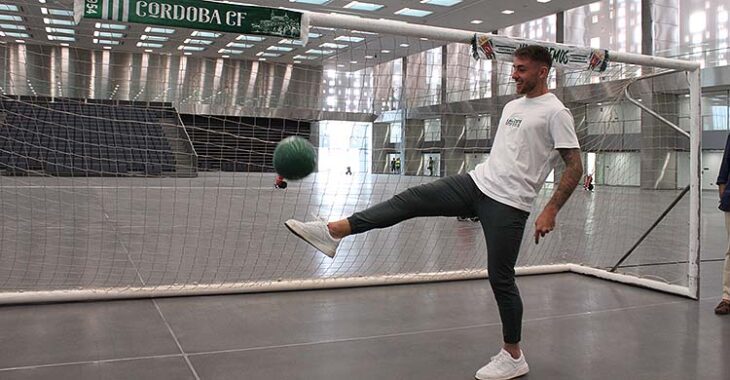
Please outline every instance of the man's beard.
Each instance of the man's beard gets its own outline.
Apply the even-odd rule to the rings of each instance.
[[[533,90],[535,87],[535,83],[533,82],[523,81],[521,86],[521,90],[518,90],[518,93],[521,94],[526,94]]]

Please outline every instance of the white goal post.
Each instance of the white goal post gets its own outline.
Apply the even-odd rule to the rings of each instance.
[[[264,276],[252,275],[247,279],[220,280],[216,278],[209,283],[183,280],[166,283],[146,285],[121,284],[111,281],[107,284],[66,288],[39,289],[34,287],[13,286],[8,290],[0,289],[0,304],[74,301],[244,293],[350,287],[486,278],[486,270],[469,258],[458,264],[463,270],[435,268],[425,264],[414,271],[401,272],[388,266],[379,274],[371,268],[382,268],[375,263],[382,261],[377,255],[387,255],[387,252],[372,253],[373,262],[363,263],[343,259],[336,267],[316,266],[316,276],[301,277],[296,270],[308,267],[314,259],[298,260],[283,257],[271,266],[277,268]],[[542,260],[530,261],[530,265],[517,267],[517,275],[571,272],[653,289],[695,299],[699,299],[699,273],[701,230],[701,141],[702,133],[700,64],[693,62],[607,50],[607,60],[612,64],[626,64],[665,70],[661,72],[636,77],[636,81],[667,75],[683,77],[687,84],[682,93],[688,95],[687,125],[689,138],[688,147],[688,187],[686,213],[686,247],[681,248],[686,255],[672,264],[681,267],[681,282],[656,280],[653,275],[637,276],[633,272],[621,273],[609,270],[611,265],[599,260],[595,263],[571,262],[572,256],[559,247],[554,248],[555,254]],[[426,39],[447,43],[472,44],[476,32],[341,15],[307,12],[306,17],[311,27],[330,28]],[[257,209],[261,218],[275,225],[281,225],[288,213],[280,211],[267,213]],[[236,221],[230,221],[245,226],[250,240],[269,233],[266,229],[256,230],[254,221]],[[644,104],[641,111],[648,118],[658,117],[659,124],[670,123],[665,128],[683,130],[675,122],[654,113]],[[311,211],[305,203],[312,194],[308,193],[285,199],[292,208],[299,206]],[[525,43],[570,48],[566,45],[518,39],[512,39],[519,44]],[[35,201],[49,199],[53,187],[42,184],[39,189],[50,192],[36,197]],[[308,192],[318,187],[314,182],[302,182]],[[626,89],[626,101],[632,100],[629,90],[630,80],[621,86]],[[194,257],[191,262],[204,264],[207,271],[209,261]],[[254,184],[262,187],[270,185],[267,177]],[[125,207],[124,198],[117,198],[115,208]],[[255,265],[264,265],[267,257],[256,257]],[[339,206],[319,204],[315,208],[334,209]],[[614,149],[602,146],[600,152],[616,153]],[[361,265],[362,272],[349,270],[356,265]],[[296,243],[286,243],[287,248],[303,246]],[[288,236],[282,225],[278,236]],[[156,210],[144,210],[147,219]],[[245,191],[257,191],[258,187],[247,186]],[[275,196],[266,194],[259,197],[269,200]],[[218,187],[229,186],[219,179]],[[405,184],[404,180],[398,180],[397,187]],[[561,213],[557,218],[570,217],[567,211],[565,216]],[[567,257],[564,262],[559,262],[558,257]],[[165,219],[151,217],[153,222]],[[581,211],[577,203],[573,211]],[[290,277],[270,273],[286,273]],[[213,187],[202,190],[217,191]],[[637,205],[642,199],[637,195]],[[219,261],[219,268],[226,266]],[[385,249],[379,246],[372,250]],[[12,279],[15,273],[7,276]],[[345,193],[354,198],[358,196]]]

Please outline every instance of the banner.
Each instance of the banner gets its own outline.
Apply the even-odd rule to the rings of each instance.
[[[305,14],[288,10],[204,1],[180,0],[75,0],[74,6],[75,20],[78,25],[81,18],[109,20],[127,23],[139,23],[143,24],[237,33],[275,36],[299,39],[305,38],[308,34],[308,20]]]
[[[560,67],[586,69],[602,72],[607,68],[608,58],[608,50],[572,46],[561,44],[538,41],[533,41],[510,37],[482,34],[476,34],[472,40],[472,51],[475,59],[485,59],[507,61],[512,62],[514,51],[521,47],[531,45],[538,45],[547,48],[550,52],[553,59],[553,67]]]

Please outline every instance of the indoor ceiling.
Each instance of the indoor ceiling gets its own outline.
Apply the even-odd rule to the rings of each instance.
[[[78,25],[73,24],[73,0],[50,1],[42,0],[28,0],[18,1],[0,0],[0,42],[57,45],[97,50],[159,54],[182,55],[216,58],[243,59],[317,65],[325,62],[346,64],[352,67],[373,64],[438,46],[439,42],[396,36],[387,36],[355,31],[313,27],[310,31],[310,39],[306,46],[278,37],[245,36],[233,33],[213,33],[181,28],[165,28],[133,23],[126,24],[86,19]],[[249,0],[240,4],[328,13],[346,14],[369,18],[395,20],[418,24],[484,32],[488,32],[593,2],[588,0],[412,0],[396,1],[370,0],[366,2],[343,0]],[[412,12],[422,17],[409,16]]]

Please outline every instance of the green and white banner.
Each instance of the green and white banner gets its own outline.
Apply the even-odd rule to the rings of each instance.
[[[267,35],[301,39],[308,35],[308,19],[306,14],[288,10],[205,1],[179,0],[75,0],[74,9],[76,23],[79,23],[81,18],[109,20],[127,23],[140,23],[145,24],[247,34]]]
[[[542,46],[548,49],[552,55],[554,67],[576,68],[593,70],[601,72],[607,68],[608,58],[608,50],[596,49],[539,41],[540,42],[526,40],[518,38],[484,34],[475,34],[472,43],[472,50],[475,59],[485,59],[507,61],[511,62],[513,58],[513,54],[515,50],[521,47],[529,45],[537,45]]]

